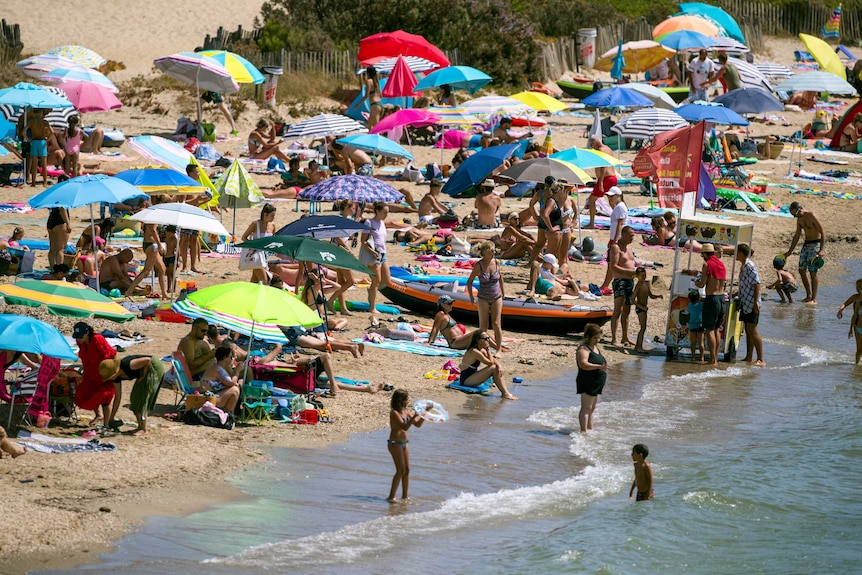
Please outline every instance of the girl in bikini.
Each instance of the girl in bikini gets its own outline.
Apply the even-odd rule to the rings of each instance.
[[[487,241],[480,244],[479,250],[482,258],[475,263],[467,282],[467,290],[471,303],[475,303],[478,296],[478,311],[481,330],[488,330],[489,324],[494,331],[495,350],[499,353],[502,343],[501,317],[504,294],[504,282],[497,262],[494,257],[495,249],[493,242]],[[479,288],[475,296],[473,290],[473,281],[478,278],[479,282]]]
[[[393,392],[389,417],[391,431],[386,445],[395,465],[396,471],[393,477],[390,491],[387,501],[391,503],[396,502],[396,492],[400,483],[402,490],[402,501],[409,501],[408,490],[409,486],[409,452],[407,430],[412,426],[420,428],[425,421],[419,415],[412,413],[408,406],[408,392],[402,389],[398,389]]]
[[[446,340],[450,349],[467,349],[472,341],[473,332],[467,333],[465,328],[454,320],[450,315],[452,310],[454,300],[451,296],[444,294],[438,298],[437,312],[429,336],[429,345],[433,345],[438,334],[442,335]]]
[[[838,319],[842,319],[844,309],[852,304],[853,308],[852,310],[853,314],[850,323],[850,330],[848,334],[848,338],[855,336],[856,349],[855,362],[858,366],[862,357],[862,279],[858,279],[855,284],[857,292],[849,297],[844,303],[839,306],[837,315]]]
[[[491,339],[485,330],[480,329],[471,333],[471,340],[461,362],[460,371],[459,385],[466,387],[478,387],[490,377],[497,388],[501,391],[503,399],[518,400],[508,389],[503,380],[503,372],[499,363],[490,352],[490,345]]]
[[[243,242],[264,237],[272,236],[276,230],[274,221],[276,214],[276,207],[272,204],[267,203],[262,207],[259,219],[251,223],[243,234],[241,238]],[[257,268],[253,270],[250,281],[253,283],[261,283],[268,284],[270,277],[269,271],[265,268]]]
[[[156,224],[143,224],[143,240],[142,244],[146,258],[144,267],[126,291],[125,295],[130,296],[134,295],[136,289],[141,282],[150,275],[151,271],[155,270],[158,279],[160,290],[158,297],[164,299],[168,299],[168,293],[166,287],[166,270],[163,258],[165,251],[159,237]]]
[[[389,264],[387,263],[386,244],[386,229],[385,220],[389,212],[388,206],[383,202],[375,201],[373,205],[374,213],[374,218],[367,221],[370,231],[361,233],[359,260],[368,267],[371,282],[368,291],[369,308],[371,315],[371,327],[377,327],[379,323],[376,307],[377,290],[381,286],[388,286],[390,278]]]
[[[271,123],[265,119],[260,119],[256,125],[255,130],[251,132],[248,138],[248,144],[249,156],[254,159],[267,159],[271,157],[275,157],[283,162],[289,163],[290,158],[279,149],[280,141],[275,134]]]
[[[563,272],[568,271],[568,250],[571,244],[572,235],[571,233],[572,225],[575,215],[574,203],[569,195],[568,183],[564,180],[558,180],[551,188],[551,196],[542,213],[542,218],[549,226],[546,233],[548,237],[546,252],[556,255]]]
[[[383,109],[381,90],[377,75],[377,70],[372,66],[366,67],[365,94],[357,103],[353,108],[358,109],[364,101],[368,100],[369,110],[369,115],[366,122],[368,129],[372,128],[381,120]]]

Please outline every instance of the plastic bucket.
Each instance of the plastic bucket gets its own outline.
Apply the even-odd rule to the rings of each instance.
[[[592,68],[595,63],[596,53],[595,55],[597,31],[595,28],[578,29],[579,54],[581,63],[586,67]]]
[[[264,67],[263,71],[265,75],[264,84],[264,103],[266,107],[274,108],[276,104],[276,96],[278,81],[278,77],[283,74],[283,70],[278,67]]]

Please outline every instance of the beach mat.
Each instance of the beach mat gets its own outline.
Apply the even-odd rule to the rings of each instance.
[[[424,345],[420,343],[397,340],[386,340],[380,343],[365,341],[361,338],[356,338],[351,341],[358,343],[363,343],[367,346],[381,347],[380,348],[426,356],[453,357],[459,357],[463,355],[464,350],[457,350],[441,347]]]
[[[446,386],[447,388],[463,392],[469,394],[482,394],[487,392],[493,385],[493,379],[489,378],[488,380],[475,387],[463,386],[457,383],[457,381],[451,383]]]

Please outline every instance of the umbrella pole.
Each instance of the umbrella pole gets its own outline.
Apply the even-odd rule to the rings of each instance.
[[[95,227],[93,211],[93,206],[92,202],[89,206],[90,211],[91,225],[91,233],[94,263],[96,286],[97,291],[101,290],[100,289],[99,276],[99,272],[98,249],[96,241]]]
[[[323,306],[323,316],[324,322],[323,322],[325,342],[327,351],[331,354],[333,353],[330,341],[328,335],[328,312],[326,304],[326,299],[322,272],[320,263],[317,263],[318,275],[321,290],[320,294],[324,301]],[[320,314],[319,305],[315,296],[315,305],[319,314]]]
[[[243,384],[245,384],[247,380],[248,370],[248,365],[250,361],[251,357],[251,350],[254,338],[255,321],[253,318],[251,333],[249,337],[249,342],[247,350],[247,355],[246,359],[244,363],[243,378]]]
[[[179,249],[179,243],[182,236],[182,228],[178,226],[177,232],[178,236],[177,241],[177,248],[174,259],[172,279],[171,285],[169,286],[169,290],[171,294],[171,303],[173,303],[176,292],[175,287],[177,283],[177,276],[178,262],[180,258]],[[189,249],[192,249],[190,241]],[[197,241],[200,241],[199,237]]]
[[[198,135],[202,136],[203,133],[201,125],[202,119],[202,107],[200,90],[199,85],[199,80],[200,66],[198,66],[196,74],[196,85],[197,107],[197,115]]]

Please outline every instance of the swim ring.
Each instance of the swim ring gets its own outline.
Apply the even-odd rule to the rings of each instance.
[[[446,422],[449,418],[448,411],[440,404],[429,399],[419,399],[414,404],[414,409],[417,415],[428,421],[436,423],[439,422]]]

